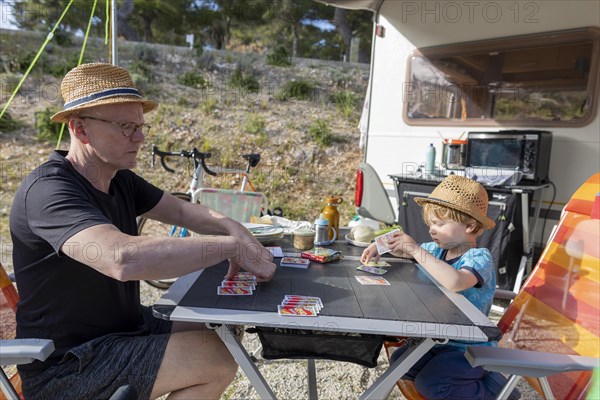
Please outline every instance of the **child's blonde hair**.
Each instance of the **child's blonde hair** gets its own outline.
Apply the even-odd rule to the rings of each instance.
[[[428,226],[431,225],[431,217],[433,216],[439,220],[450,220],[467,225],[474,225],[473,233],[477,233],[482,230],[483,226],[479,221],[463,212],[434,203],[425,203],[422,208],[422,212],[424,221]]]

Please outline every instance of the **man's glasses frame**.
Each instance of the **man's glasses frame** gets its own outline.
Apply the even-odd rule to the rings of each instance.
[[[149,133],[152,125],[145,123],[138,124],[134,122],[116,122],[90,116],[78,116],[78,118],[83,119],[90,119],[112,124],[118,126],[121,130],[122,135],[128,138],[132,136],[139,128],[142,133],[145,138]]]

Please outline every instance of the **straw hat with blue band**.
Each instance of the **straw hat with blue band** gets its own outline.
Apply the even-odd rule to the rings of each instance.
[[[95,106],[107,104],[132,103],[141,103],[144,113],[154,110],[159,103],[149,100],[143,100],[141,94],[135,85],[128,71],[120,67],[104,63],[90,63],[81,65],[73,69],[66,74],[61,84],[61,93],[65,102],[63,111],[59,112],[52,116],[51,120],[57,122],[68,123],[69,117],[76,114],[80,111]]]
[[[418,204],[422,206],[427,203],[432,203],[459,211],[468,215],[481,223],[484,229],[489,229],[495,227],[495,222],[487,216],[488,202],[488,195],[486,190],[480,183],[468,178],[456,175],[449,175],[436,187],[427,198],[419,197],[414,199]]]

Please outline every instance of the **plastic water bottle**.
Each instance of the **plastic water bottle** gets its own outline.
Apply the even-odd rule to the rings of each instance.
[[[329,227],[330,229],[329,220],[321,213],[314,223],[314,227],[316,232],[315,239],[315,245],[322,245],[329,240]]]
[[[434,143],[430,143],[427,149],[426,154],[425,172],[428,174],[433,174],[435,171],[435,164],[436,150],[433,144]]]

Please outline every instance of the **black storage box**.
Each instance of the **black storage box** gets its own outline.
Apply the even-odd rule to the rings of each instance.
[[[325,359],[355,363],[366,367],[373,368],[377,366],[377,361],[383,344],[384,336],[376,335],[344,333],[278,328],[271,328],[258,327],[246,329],[250,333],[257,333],[262,345],[262,357],[269,360],[286,358],[291,359]]]

